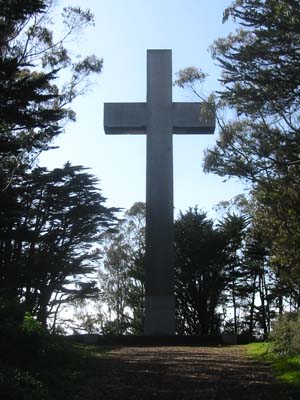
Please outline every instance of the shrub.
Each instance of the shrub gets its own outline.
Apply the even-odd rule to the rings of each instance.
[[[285,313],[274,323],[272,332],[270,336],[273,343],[273,347],[275,352],[281,355],[295,355],[300,354],[300,313]]]
[[[41,323],[34,318],[29,312],[26,312],[24,318],[22,325],[22,332],[28,335],[41,335],[42,333],[42,327]]]
[[[47,391],[44,386],[40,381],[36,379],[27,371],[22,370],[18,369],[7,368],[0,370],[0,395],[1,399],[10,400],[45,400],[48,398]]]

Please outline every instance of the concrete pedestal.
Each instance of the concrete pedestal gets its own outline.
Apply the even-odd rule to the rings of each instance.
[[[145,319],[144,334],[147,336],[163,336],[174,335],[175,329],[175,300],[174,296],[146,296],[145,303]]]

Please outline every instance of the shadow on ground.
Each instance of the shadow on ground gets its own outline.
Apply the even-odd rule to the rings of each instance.
[[[285,385],[275,381],[269,365],[261,363],[243,356],[241,347],[236,346],[232,347],[124,347],[115,349],[105,354],[96,351],[86,367],[84,382],[76,391],[70,400],[127,399],[160,399],[164,400],[171,399],[183,400],[188,399],[257,400],[286,400],[300,398],[300,392],[292,391]]]

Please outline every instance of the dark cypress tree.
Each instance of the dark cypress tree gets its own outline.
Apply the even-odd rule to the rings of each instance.
[[[196,208],[188,211],[184,214],[181,213],[175,224],[175,239],[176,261],[175,266],[176,270],[175,287],[177,314],[177,330],[178,334],[199,335],[215,334],[219,333],[221,321],[217,309],[221,302],[222,297],[222,293],[225,287],[225,277],[224,270],[227,262],[227,258],[225,250],[226,246],[226,239],[223,233],[213,227],[213,222],[207,219],[207,215]]]
[[[97,179],[88,173],[80,166],[72,166],[68,163],[62,168],[48,171],[44,168],[38,168],[29,173],[24,173],[20,185],[15,185],[11,190],[17,199],[19,214],[14,218],[8,218],[6,224],[1,225],[0,236],[0,256],[1,262],[0,273],[0,292],[7,299],[16,300],[22,309],[22,313],[28,312],[36,317],[46,327],[47,318],[55,312],[57,306],[81,296],[87,298],[97,293],[95,277],[95,266],[99,259],[99,252],[94,250],[95,246],[101,242],[101,234],[110,228],[115,220],[114,213],[117,209],[106,208],[104,204],[105,200],[97,187]],[[61,302],[56,302],[59,296]]]

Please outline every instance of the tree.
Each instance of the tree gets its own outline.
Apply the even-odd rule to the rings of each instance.
[[[100,301],[100,297],[98,301],[92,300],[92,302],[86,300],[78,299],[72,302],[74,312],[68,328],[72,330],[74,334],[79,334],[83,333],[92,334],[100,334],[103,332],[104,316],[101,310]],[[66,325],[64,321],[62,321],[64,326]]]
[[[85,11],[77,7],[67,7],[63,9],[62,16],[65,32],[63,37],[56,39],[54,34],[49,28],[51,22],[50,17],[53,6],[53,0],[14,0],[10,1],[0,0],[0,135],[0,161],[1,165],[0,190],[4,190],[11,182],[12,178],[18,169],[26,167],[36,158],[40,151],[48,149],[52,139],[64,130],[64,123],[68,120],[75,120],[75,114],[68,106],[76,97],[84,92],[85,82],[89,74],[101,72],[103,62],[92,55],[75,61],[64,44],[73,33],[93,23],[93,17],[89,10]],[[59,87],[58,78],[62,76],[64,71],[64,77],[69,76],[69,80]]]
[[[235,34],[231,34],[226,38],[217,40],[212,47],[212,54],[219,63],[222,69],[222,81],[224,88],[220,95],[227,105],[234,108],[239,116],[239,120],[226,124],[225,128],[221,130],[220,138],[214,151],[208,152],[206,166],[209,170],[216,168],[220,174],[239,176],[257,182],[267,182],[269,178],[287,173],[287,168],[292,165],[297,165],[299,142],[297,136],[299,128],[298,118],[299,108],[299,79],[297,71],[300,67],[300,60],[298,55],[300,18],[299,5],[297,1],[275,0],[268,1],[262,0],[235,1],[233,5],[225,10],[224,21],[231,17],[244,27]],[[230,163],[226,172],[225,161]]]
[[[106,234],[106,241],[103,251],[103,260],[99,276],[102,298],[109,311],[108,320],[104,329],[107,333],[120,335],[126,333],[140,334],[143,332],[144,310],[145,286],[144,268],[145,250],[145,204],[141,202],[137,202],[124,214],[124,219],[120,221],[117,231]]]
[[[7,223],[1,226],[0,235],[1,272],[0,279],[0,293],[7,299],[16,299],[22,310],[22,314],[28,312],[36,317],[45,327],[48,318],[56,312],[56,308],[64,302],[70,302],[77,298],[90,298],[98,293],[94,272],[99,258],[99,251],[94,249],[96,243],[101,242],[103,233],[110,229],[116,220],[114,213],[118,209],[108,208],[104,206],[105,199],[97,187],[97,179],[86,172],[82,166],[71,166],[68,162],[63,168],[59,168],[49,171],[45,168],[37,168],[30,172],[24,172],[19,186],[15,184],[8,189],[16,199],[19,209],[19,214],[7,219]]]
[[[275,297],[274,296],[276,282],[270,266],[270,250],[266,242],[259,232],[250,227],[247,232],[244,249],[244,271],[246,278],[245,290],[248,295],[245,299],[244,306],[246,331],[251,338],[255,333],[259,336],[262,332],[265,339],[270,332],[271,321],[275,316],[273,309]]]
[[[226,244],[227,264],[225,269],[226,279],[226,292],[228,292],[228,298],[226,306],[231,306],[233,309],[233,333],[236,334],[240,333],[238,318],[238,311],[241,306],[241,301],[245,294],[243,282],[244,274],[242,262],[242,255],[241,251],[243,246],[243,241],[245,237],[245,233],[247,224],[246,217],[228,213],[219,224],[219,228],[226,238]]]
[[[225,122],[220,128],[220,135],[215,146],[206,152],[204,169],[222,176],[237,177],[250,183],[255,206],[253,214],[256,225],[271,244],[271,261],[274,265],[279,263],[288,269],[299,282],[300,267],[299,248],[300,240],[299,229],[300,221],[299,206],[300,202],[299,171],[299,76],[298,72],[300,68],[299,45],[300,14],[298,1],[276,0],[238,0],[225,10],[224,19],[232,18],[241,24],[242,28],[235,34],[230,34],[227,38],[217,40],[212,47],[213,55],[222,67],[222,77],[223,89],[220,93],[220,97],[224,104],[236,113],[234,118]]]
[[[65,7],[61,14],[64,31],[61,37],[50,29],[54,4],[54,0],[0,0],[0,185],[1,267],[1,294],[2,305],[1,312],[7,316],[22,303],[23,307],[36,314],[45,324],[46,316],[54,305],[59,306],[63,300],[61,294],[53,300],[54,291],[58,295],[59,284],[53,277],[52,288],[44,284],[43,288],[37,287],[39,279],[46,279],[48,266],[59,275],[59,267],[66,268],[70,254],[66,250],[66,259],[62,258],[64,240],[58,237],[55,245],[55,228],[60,234],[63,230],[65,220],[58,220],[64,213],[58,207],[72,207],[71,197],[63,196],[60,200],[66,204],[57,201],[56,211],[59,216],[56,221],[51,213],[55,209],[49,196],[46,200],[43,196],[49,189],[47,179],[52,180],[55,188],[65,184],[63,173],[59,176],[58,169],[49,173],[44,169],[37,169],[29,173],[39,153],[50,148],[52,139],[62,132],[67,121],[75,120],[75,113],[69,108],[72,101],[84,92],[88,83],[88,76],[92,73],[101,73],[102,61],[94,56],[82,57],[78,55],[73,56],[65,45],[72,36],[87,26],[93,24],[93,16],[89,10],[84,11],[78,7]],[[78,281],[82,293],[94,292],[93,286]],[[84,250],[78,243],[77,261],[78,266],[84,263],[84,257],[80,262],[79,249]],[[52,245],[53,257],[49,257]],[[45,265],[40,261],[47,255],[45,259]],[[58,281],[63,282],[63,273]],[[52,304],[49,309],[49,302],[50,297]],[[26,296],[23,292],[27,286]],[[21,319],[23,312],[18,314]]]
[[[207,219],[207,215],[196,208],[190,209],[185,214],[181,213],[175,223],[175,249],[176,253],[175,274],[175,287],[177,322],[177,333],[199,335],[215,334],[219,333],[220,325],[221,322],[217,310],[222,300],[222,293],[225,287],[226,281],[224,271],[226,265],[228,261],[225,253],[226,243],[226,238],[218,229],[213,228],[213,222]]]
[[[294,114],[299,112],[299,89],[300,83],[299,72],[300,64],[299,51],[300,38],[299,40],[300,15],[299,4],[297,0],[237,0],[225,10],[223,22],[231,18],[235,21],[239,22],[242,27],[236,34],[230,34],[227,38],[218,39],[212,47],[213,55],[222,67],[222,82],[226,88],[221,95],[228,103],[236,108],[239,114],[243,114],[260,118],[274,115],[276,119],[280,118],[292,131],[297,125],[297,120],[293,118]]]

